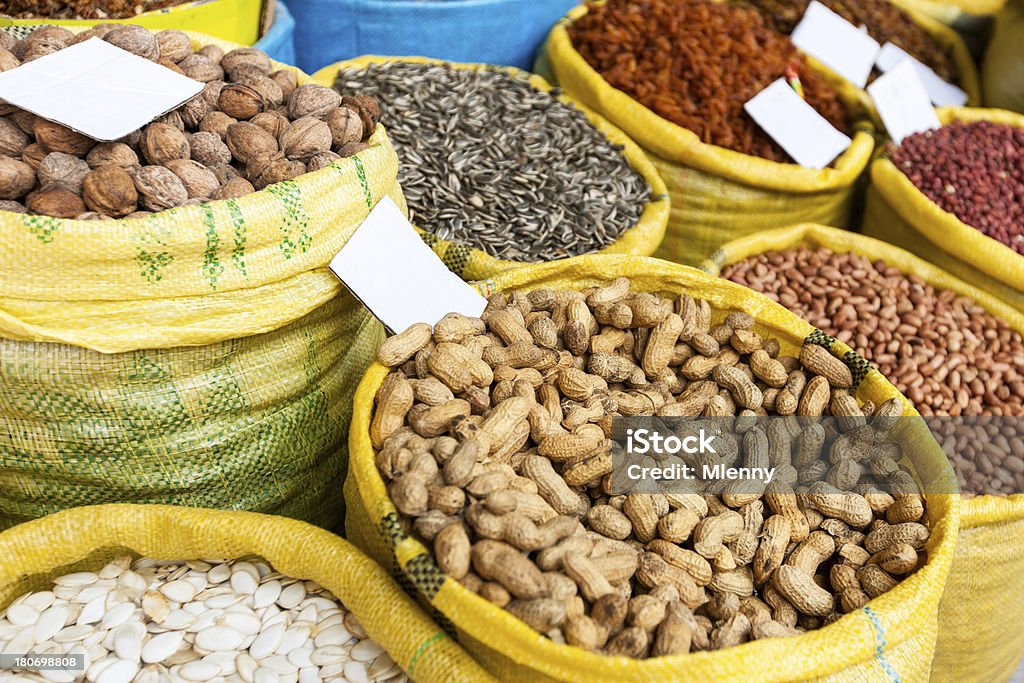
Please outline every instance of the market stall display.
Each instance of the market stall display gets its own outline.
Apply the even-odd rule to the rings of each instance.
[[[755,378],[775,360],[769,351],[746,345],[760,340],[782,357],[791,355],[812,370],[797,400],[804,415],[820,414],[832,387],[846,387],[843,400],[867,401],[890,416],[913,413],[897,391],[847,349],[760,296],[686,268],[647,259],[593,256],[509,271],[486,283],[493,298],[484,323],[454,316],[439,323],[432,339],[413,328],[385,344],[376,363],[359,386],[351,439],[351,473],[346,485],[348,537],[415,585],[422,596],[455,625],[465,646],[502,680],[589,680],[613,670],[616,680],[668,680],[682,672],[711,680],[754,677],[767,656],[796,678],[827,673],[854,676],[875,665],[876,643],[870,614],[885,620],[886,660],[901,662],[902,676],[924,676],[931,662],[930,635],[957,525],[957,498],[947,495],[918,495],[902,488],[889,518],[909,548],[928,548],[928,559],[905,579],[876,581],[878,568],[858,571],[839,557],[826,584],[844,595],[838,602],[810,577],[838,548],[828,533],[811,534],[792,488],[783,483],[746,498],[696,496],[693,509],[688,498],[658,501],[658,495],[627,496],[617,516],[600,488],[612,465],[601,418],[636,402],[639,414],[690,415],[705,404],[709,415],[732,415],[763,400],[761,381],[752,382],[737,364],[744,355],[719,344],[739,344],[754,356]],[[905,434],[896,440],[924,481],[949,480],[949,466],[934,440]],[[630,391],[601,369],[616,370],[614,351],[636,337],[633,325],[649,325],[641,356],[618,356],[651,380],[653,391]],[[774,533],[783,552],[791,539],[832,545],[802,569],[766,562]],[[866,498],[813,484],[805,508],[814,509],[824,491],[860,510],[844,529],[868,528],[873,516]],[[721,547],[748,532],[757,537],[769,518],[776,517],[759,550],[748,556],[737,546]],[[434,427],[472,411],[483,419],[445,440]],[[416,408],[416,396],[426,397],[432,378],[458,398]],[[579,523],[602,534],[583,538],[604,548],[569,548]],[[651,618],[636,616],[619,632],[614,614],[638,609],[649,602]],[[884,522],[867,535],[868,553],[883,550]],[[759,637],[772,636],[735,650],[689,656],[672,653],[724,648]],[[680,547],[685,515],[694,516],[693,546]],[[617,306],[635,322],[598,325]],[[726,607],[733,592],[739,597],[761,596],[776,609],[747,600]],[[463,375],[453,371],[448,355],[468,357]],[[587,354],[593,343],[609,349],[575,363],[574,353]],[[841,641],[848,655],[840,662],[827,653]],[[846,575],[856,575],[867,595],[852,591]],[[620,542],[634,534],[644,549]],[[810,581],[808,594],[793,586],[801,580]],[[513,492],[511,502],[498,502],[502,492]],[[562,354],[550,350],[559,340],[566,345]],[[682,622],[689,639],[673,634]],[[425,486],[441,478],[433,494]],[[542,366],[554,381],[543,383]],[[771,574],[771,585],[754,591]],[[662,382],[673,398],[658,392]]]
[[[425,231],[424,237],[452,270],[468,280],[480,279],[514,266],[596,252],[650,256],[662,239],[670,207],[663,183],[643,153],[625,135],[601,118],[554,91],[543,79],[516,70],[408,59],[364,58],[323,70],[338,75],[333,86],[342,94],[365,93],[381,103],[381,118],[400,157],[398,178],[414,224]]]
[[[939,417],[932,425],[953,465],[962,491],[971,496],[964,500],[961,527],[948,582],[939,611],[939,635],[932,680],[1006,680],[1024,652],[1024,629],[1018,628],[1018,596],[1024,594],[1020,547],[1024,524],[1024,465],[1010,444],[1016,439],[1014,418],[1024,415],[1024,338],[1024,314],[899,248],[874,239],[821,226],[808,225],[768,232],[727,244],[704,269],[764,293],[854,348],[883,372],[927,416],[1007,416],[1008,420],[983,419],[977,428],[996,429],[1008,448],[998,448],[999,439],[975,433],[968,422]]]

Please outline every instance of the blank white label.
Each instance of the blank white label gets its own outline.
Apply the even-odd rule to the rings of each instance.
[[[330,268],[356,297],[392,332],[401,332],[414,323],[425,322],[434,325],[450,311],[479,318],[488,303],[476,290],[451,272],[423,241],[410,223],[391,199],[385,197],[374,208],[330,264]]]
[[[92,38],[0,74],[0,98],[46,119],[57,122],[97,140],[110,141],[118,139],[144,126],[157,117],[181,105],[203,90],[203,84],[97,38]]]
[[[791,35],[791,40],[798,48],[822,62],[838,74],[858,87],[863,88],[871,72],[880,49],[879,44],[867,34],[816,0],[810,3],[802,19]]]
[[[882,48],[876,63],[879,69],[884,73],[889,72],[903,61],[908,60],[912,62],[933,104],[937,106],[964,106],[968,100],[968,96],[966,92],[957,86],[941,79],[931,68],[897,46],[887,42]]]
[[[912,62],[905,60],[872,83],[867,89],[890,136],[898,145],[906,136],[941,127],[940,122],[930,99]]]
[[[825,167],[850,146],[852,140],[838,130],[797,94],[784,79],[779,79],[763,90],[744,105],[747,112],[799,165],[809,168],[820,169]]]

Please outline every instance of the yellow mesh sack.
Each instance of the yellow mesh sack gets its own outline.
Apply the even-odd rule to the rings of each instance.
[[[932,534],[927,547],[928,563],[893,590],[825,628],[793,638],[757,641],[719,652],[702,652],[643,660],[597,655],[550,641],[440,572],[426,547],[404,532],[377,469],[369,433],[374,397],[389,369],[375,363],[367,372],[357,392],[350,441],[351,462],[346,487],[348,538],[385,566],[412,583],[436,611],[455,626],[459,642],[490,672],[502,681],[616,681],[640,683],[659,681],[927,681],[933,655],[937,628],[936,612],[952,558],[959,521],[959,496],[927,495],[927,511]],[[684,292],[710,301],[715,323],[734,310],[753,315],[757,332],[780,339],[783,353],[796,353],[804,342],[823,345],[850,364],[857,379],[857,397],[881,402],[895,396],[903,401],[906,416],[917,414],[896,389],[845,345],[827,336],[760,294],[687,267],[647,258],[612,256],[587,256],[510,271],[477,285],[482,293],[512,289],[577,288],[606,285],[619,276],[628,276],[640,290],[676,295]],[[947,488],[956,485],[950,465],[921,422],[901,436],[909,458],[921,479]]]
[[[965,15],[976,17],[997,13],[1007,4],[1007,0],[900,0],[900,2],[909,4],[947,25],[954,26]]]
[[[983,87],[986,106],[1004,109],[1024,113],[1024,50],[1020,49],[1024,41],[1024,3],[1020,0],[1012,0],[996,15],[992,37],[985,53],[982,67]]]
[[[622,233],[620,237],[597,253],[648,256],[654,253],[663,240],[669,215],[669,199],[664,183],[642,150],[625,134],[601,116],[569,97],[562,95],[559,100],[574,105],[584,113],[595,128],[602,132],[610,142],[623,147],[623,155],[634,170],[644,178],[651,190],[650,198],[636,224]],[[527,263],[496,258],[480,250],[441,239],[428,232],[417,228],[422,238],[450,269],[465,280],[483,279],[511,268],[520,267]],[[371,64],[398,61],[421,64],[428,63],[447,64],[457,69],[502,71],[517,76],[529,76],[530,86],[545,92],[552,90],[552,86],[540,76],[529,75],[516,68],[451,62],[419,57],[394,57],[365,56],[327,66],[313,75],[314,80],[329,87],[333,85],[340,68],[362,69]]]
[[[664,119],[623,92],[612,87],[574,48],[566,26],[587,13],[587,6],[578,7],[552,29],[537,68],[550,74],[550,80],[564,88],[566,93],[618,126],[646,152],[669,190],[671,209],[666,236],[655,256],[697,266],[725,242],[754,232],[807,221],[844,225],[849,221],[856,181],[867,166],[874,148],[872,128],[858,90],[824,71],[856,118],[853,144],[828,168],[818,170],[774,162],[701,142],[697,134]]]
[[[149,505],[106,505],[71,509],[0,533],[0,611],[22,593],[48,589],[57,576],[78,571],[96,571],[116,555],[128,554],[166,560],[261,557],[285,575],[318,582],[336,596],[355,615],[371,638],[381,645],[413,680],[425,683],[486,683],[493,680],[374,562],[344,540],[318,528],[292,520],[259,514]]]
[[[0,528],[72,506],[97,503],[146,502],[250,510],[295,516],[330,527],[340,523],[344,504],[337,492],[345,473],[351,397],[383,334],[382,328],[325,267],[385,194],[405,206],[396,180],[397,156],[381,126],[360,154],[244,197],[178,208],[135,219],[84,222],[0,211]],[[193,45],[217,44],[227,51],[238,46],[194,33]],[[312,82],[298,71],[300,83]]]
[[[938,266],[949,273],[1019,309],[1024,307],[1024,256],[961,221],[954,215],[943,210],[917,189],[906,175],[897,168],[887,156],[882,155],[872,163],[863,230],[866,234],[897,245]],[[977,121],[986,120],[1024,128],[1024,115],[998,110],[966,108],[939,108],[939,120],[945,125],[953,121]]]
[[[964,499],[959,534],[949,576],[939,611],[939,637],[932,672],[932,681],[965,681],[978,683],[1008,679],[1024,653],[1024,624],[1020,619],[1024,606],[1024,494],[1007,497],[985,496]],[[903,272],[914,275],[937,287],[971,297],[990,313],[1008,322],[1013,329],[1024,334],[1024,315],[995,298],[903,250],[872,238],[818,225],[802,225],[752,236],[727,244],[702,268],[715,276],[723,267],[762,253],[802,247],[813,248],[824,247],[838,253],[855,253],[871,259],[882,259]]]

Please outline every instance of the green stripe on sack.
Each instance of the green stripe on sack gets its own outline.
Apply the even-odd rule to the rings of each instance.
[[[217,290],[217,280],[224,271],[225,267],[220,260],[218,251],[220,240],[217,230],[217,224],[212,207],[204,203],[201,207],[207,240],[202,269],[203,274],[209,282],[211,289]]]
[[[356,155],[351,158],[356,170],[357,177],[364,195],[364,200],[368,209],[373,208],[373,202],[371,189],[368,182],[365,168],[360,158]]]
[[[411,678],[414,678],[414,670],[422,654],[437,642],[445,637],[447,635],[442,632],[438,632],[430,638],[422,643],[410,660],[407,668],[407,672]]]
[[[247,240],[247,230],[245,220],[240,208],[236,199],[227,199],[226,203],[230,216],[231,223],[234,229],[233,238],[234,247],[232,254],[232,263],[242,276],[248,279],[248,275],[246,265],[246,260],[245,248]]]
[[[312,238],[308,232],[308,215],[304,209],[301,189],[295,181],[287,180],[267,187],[266,191],[280,201],[284,210],[284,214],[280,220],[279,228],[283,236],[280,248],[285,259],[291,259],[297,251],[305,254],[312,245]]]
[[[42,243],[47,244],[54,240],[53,234],[60,228],[60,220],[56,218],[45,216],[34,216],[23,216],[22,220],[32,234]]]

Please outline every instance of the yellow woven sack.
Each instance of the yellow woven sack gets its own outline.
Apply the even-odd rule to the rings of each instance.
[[[981,683],[1008,679],[1024,653],[1024,623],[1020,620],[1024,609],[1024,494],[1003,498],[988,495],[963,500],[960,530],[952,565],[939,612],[939,635],[931,680],[955,682],[962,681]],[[813,248],[824,247],[838,253],[855,253],[873,260],[881,259],[905,273],[912,274],[937,287],[971,297],[990,313],[1008,322],[1013,329],[1024,334],[1024,313],[1011,308],[999,300],[903,250],[872,238],[818,225],[801,225],[751,236],[725,245],[702,269],[716,276],[723,267],[762,253],[802,247]]]
[[[883,154],[872,163],[863,230],[867,234],[897,245],[936,265],[953,275],[1001,299],[1019,309],[1024,307],[1024,257],[943,210],[916,188],[906,175]],[[1024,115],[998,110],[963,108],[939,108],[939,120],[945,125],[953,121],[975,121],[986,120],[1024,128]]]
[[[358,619],[370,637],[382,646],[413,680],[424,683],[486,683],[493,680],[397,586],[378,565],[341,538],[310,525],[278,517],[249,513],[180,508],[171,506],[107,505],[73,509],[25,524],[0,534],[0,612],[21,593],[48,589],[57,576],[76,571],[96,571],[116,555],[128,554],[166,560],[261,557],[285,575],[315,581],[333,593]]]
[[[460,642],[484,667],[502,681],[616,681],[636,683],[694,681],[924,681],[928,678],[937,632],[936,613],[952,557],[960,518],[958,495],[926,495],[932,535],[927,546],[929,563],[893,590],[825,628],[793,638],[757,641],[719,652],[704,652],[642,660],[593,654],[546,639],[515,618],[439,572],[428,549],[404,531],[377,469],[369,434],[375,394],[389,369],[375,363],[367,372],[357,392],[350,440],[351,464],[346,486],[348,538],[386,566],[412,582],[431,606],[454,625]],[[823,345],[850,364],[858,378],[857,397],[878,402],[902,395],[879,374],[842,343],[828,337],[760,294],[689,268],[649,258],[610,256],[588,256],[510,271],[477,285],[483,293],[510,289],[577,288],[606,285],[619,276],[628,276],[640,290],[671,294],[687,293],[710,301],[716,323],[733,310],[753,315],[758,333],[778,338],[785,353],[796,353],[803,342]],[[923,481],[941,482],[938,486],[955,486],[950,465],[922,423],[907,431],[903,441],[909,457]],[[904,398],[905,415],[916,414]]]
[[[995,17],[993,34],[985,54],[982,68],[985,103],[986,107],[994,107],[1024,113],[1024,52],[1021,48],[1024,41],[1024,3],[1020,0],[1011,0]]]
[[[616,240],[597,253],[651,256],[662,242],[669,217],[669,199],[665,184],[642,150],[625,134],[601,116],[569,97],[562,95],[559,99],[580,109],[595,127],[605,135],[609,141],[624,148],[622,153],[632,168],[644,178],[651,190],[651,196],[636,225],[628,229]],[[527,263],[498,259],[480,250],[444,240],[417,228],[422,238],[451,270],[465,280],[477,280],[486,278],[508,269],[528,265]],[[446,63],[457,69],[482,70],[497,70],[516,75],[528,75],[515,68],[475,64],[457,63],[418,57],[392,57],[364,56],[325,67],[313,75],[314,80],[324,85],[332,86],[340,68],[361,69],[370,64],[397,61],[416,63]],[[530,75],[529,82],[534,88],[547,92],[553,87],[540,76]]]
[[[344,504],[338,492],[347,462],[347,431],[353,392],[382,337],[384,330],[325,267],[385,194],[405,205],[396,181],[397,157],[382,127],[377,129],[367,150],[317,171],[240,198],[182,207],[136,219],[82,221],[0,212],[0,528],[79,504],[147,502],[250,510],[295,516],[333,528],[341,522]],[[228,51],[239,46],[193,34],[194,45],[216,44]]]
[[[1007,4],[1007,0],[899,0],[917,8],[923,12],[947,25],[955,26],[964,14],[976,17],[997,13]]]
[[[550,67],[551,81],[564,88],[567,94],[617,125],[645,151],[669,190],[671,210],[665,239],[655,256],[697,266],[721,245],[739,236],[808,220],[845,226],[850,217],[856,181],[867,166],[874,147],[870,121],[858,121],[852,146],[835,160],[834,167],[818,170],[774,162],[701,142],[696,134],[664,119],[623,92],[614,88],[580,56],[573,46],[566,26],[587,13],[587,6],[579,6],[554,27],[548,39],[539,68]],[[853,113],[865,115],[858,90],[829,76]]]

